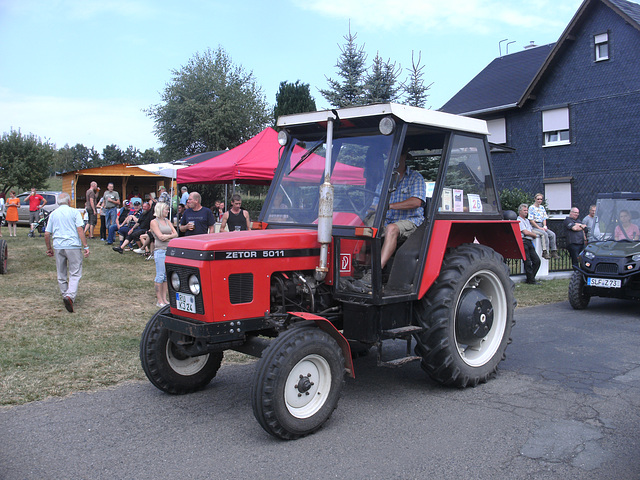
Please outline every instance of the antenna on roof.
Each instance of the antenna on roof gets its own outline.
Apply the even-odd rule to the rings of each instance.
[[[508,41],[508,39],[504,39],[500,41],[499,42],[499,57],[502,57],[501,48],[501,44],[504,42]]]
[[[506,46],[506,55],[510,54],[509,53],[508,51],[509,45],[515,43],[515,41],[510,41],[512,42],[508,42]]]

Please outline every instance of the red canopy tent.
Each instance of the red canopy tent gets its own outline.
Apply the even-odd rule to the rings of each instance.
[[[246,142],[216,157],[180,170],[177,179],[179,184],[197,183],[201,184],[212,183],[229,183],[235,180],[247,183],[268,184],[273,177],[278,161],[278,151],[280,147],[277,140],[277,132],[271,128],[267,128]]]
[[[267,184],[271,182],[277,166],[280,146],[277,140],[277,132],[271,128],[267,128],[246,142],[216,157],[177,171],[177,180],[179,184],[196,183],[200,184],[215,183],[229,183],[237,181],[244,183],[257,184]],[[364,184],[363,172],[361,168],[346,165],[338,164],[334,173],[342,179],[341,183]],[[308,167],[300,170],[304,170],[308,173],[300,176],[308,178],[309,166],[313,164],[313,170],[317,170],[320,176],[324,168],[324,158],[315,155],[305,163]],[[294,155],[294,163],[305,151],[301,149],[299,153]]]

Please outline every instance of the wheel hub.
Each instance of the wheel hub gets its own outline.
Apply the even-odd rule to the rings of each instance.
[[[299,393],[298,395],[300,396],[305,393],[308,395],[309,393],[308,392],[314,384],[315,383],[310,381],[311,374],[309,372],[306,376],[302,375],[301,374],[298,382],[295,386]]]
[[[480,290],[475,288],[466,290],[461,297],[457,314],[456,323],[456,334],[459,342],[466,344],[473,344],[477,343],[489,333],[493,324],[494,312],[492,303]]]

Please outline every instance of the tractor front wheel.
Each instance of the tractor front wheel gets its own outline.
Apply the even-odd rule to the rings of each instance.
[[[475,386],[479,383],[483,383],[496,374],[498,365],[504,357],[514,323],[515,300],[513,292],[514,286],[502,257],[489,247],[476,244],[465,244],[454,249],[446,255],[438,278],[425,297],[417,302],[414,309],[414,322],[425,330],[417,336],[416,353],[422,357],[421,367],[435,380],[443,384],[460,387]]]
[[[188,356],[175,344],[171,340],[167,329],[159,325],[158,315],[170,311],[167,305],[155,314],[148,323],[142,335],[140,347],[140,358],[143,369],[150,382],[161,390],[171,394],[183,394],[193,392],[201,389],[208,385],[216,375],[221,363],[223,356],[222,352],[211,353],[199,356]]]
[[[316,431],[328,420],[337,405],[344,381],[344,360],[342,352],[335,340],[328,334],[314,326],[306,325],[289,329],[276,338],[264,353],[258,364],[253,381],[251,395],[254,415],[262,427],[270,434],[281,439],[289,440],[298,438]]]

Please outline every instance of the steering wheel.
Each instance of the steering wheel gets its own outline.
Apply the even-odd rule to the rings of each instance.
[[[346,191],[346,197],[355,213],[363,219],[372,204],[375,197],[380,195],[375,191],[364,187],[354,186]],[[354,198],[354,193],[363,193],[362,198]],[[358,205],[361,201],[362,205]]]

